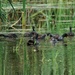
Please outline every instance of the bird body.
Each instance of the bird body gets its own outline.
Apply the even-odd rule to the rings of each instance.
[[[17,35],[15,34],[10,34],[12,33],[5,35],[7,34],[0,34],[0,36],[5,37],[3,38],[8,38],[6,37],[11,38],[17,38]]]
[[[28,46],[33,46],[34,45],[34,41],[32,40],[28,40],[27,45]]]

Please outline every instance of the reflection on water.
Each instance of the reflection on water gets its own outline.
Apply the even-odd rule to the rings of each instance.
[[[16,50],[16,41],[14,42],[7,42],[7,56],[6,65],[7,63],[6,68],[6,75],[20,75],[20,58],[18,54],[17,55],[15,48]]]
[[[29,75],[41,75],[41,65],[42,67],[41,63],[42,55],[42,51],[37,51],[39,52],[35,51],[37,52],[34,51],[34,47],[30,48],[32,47],[28,48],[28,56],[29,68]]]
[[[74,50],[75,48],[74,43],[75,43],[73,39],[73,41],[69,41],[67,42],[71,42],[73,43],[68,43],[67,49],[66,47],[65,49],[62,45],[62,44],[59,43],[55,46],[54,47],[47,41],[43,42],[45,41],[40,42],[40,46],[38,48],[39,51],[37,51],[39,52],[35,51],[35,47],[33,46],[28,47],[26,44],[26,43],[28,39],[27,38],[24,38],[20,39],[14,39],[14,41],[8,40],[10,41],[6,41],[4,40],[0,41],[0,75],[67,75],[65,74],[70,75],[75,75],[74,69],[75,70],[74,66],[75,64],[74,65],[75,61],[75,54],[74,56],[75,50]]]
[[[4,51],[5,51],[3,55],[5,55],[2,57],[5,57],[1,60],[3,60],[3,68],[2,66],[3,70],[1,74],[2,75],[24,75],[24,74],[24,70],[28,71],[27,72],[26,74],[25,72],[25,74],[30,75],[41,75],[41,64],[42,52],[41,51],[35,52],[34,51],[34,47],[33,46],[29,47],[24,46],[26,47],[23,48],[23,45],[26,45],[26,42],[28,40],[24,39],[21,41],[25,43],[23,43],[19,44],[20,40],[19,38],[19,40],[13,39],[5,39],[7,40],[2,40],[1,43],[2,45],[5,45],[5,47],[3,46],[1,47],[4,47]],[[25,54],[27,54],[26,57],[28,58],[25,59],[27,62],[27,63],[24,61],[24,49],[27,53]],[[28,62],[28,64],[25,68],[24,64],[27,64]],[[3,41],[5,43],[2,44]],[[27,70],[26,70],[26,69],[27,68]]]

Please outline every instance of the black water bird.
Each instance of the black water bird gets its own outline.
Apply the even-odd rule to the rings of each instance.
[[[62,46],[67,46],[67,41],[65,41],[63,40],[69,36],[65,33],[66,34],[64,34],[61,36],[59,36],[59,35],[55,37],[55,40],[57,41],[54,42],[55,44],[59,42],[60,42],[64,45]]]
[[[13,33],[8,34],[7,35],[5,34],[0,34],[1,37],[8,38],[17,38],[17,35]]]
[[[69,30],[69,32],[68,33],[64,33],[62,36],[63,38],[63,44],[66,48],[67,46],[67,41],[64,41],[64,38],[70,37],[68,38],[72,39],[70,38],[74,37],[74,33],[72,31],[72,27],[70,25]]]
[[[5,37],[5,35],[4,34],[0,34],[0,37]]]
[[[58,41],[57,40],[57,35],[55,33],[55,35],[50,33],[46,33],[48,34],[46,35],[50,37],[50,41],[53,45],[54,47],[55,45]]]
[[[36,27],[32,26],[32,31],[30,32],[26,32],[24,35],[24,37],[28,37],[33,38],[38,34],[35,30],[35,28]]]
[[[70,37],[73,37],[74,35],[74,33],[72,31],[72,27],[69,27],[69,33],[66,34]]]
[[[38,35],[38,40],[44,40],[45,42],[46,34],[41,34],[43,35]]]
[[[8,34],[0,34],[0,38],[1,36],[0,40],[4,41],[15,42],[16,42],[18,36],[16,34],[12,33]]]
[[[38,34],[35,35],[34,33],[35,36],[34,36],[28,40],[27,45],[28,46],[33,46],[38,45]]]
[[[34,46],[34,40],[28,40],[27,45],[28,46]]]
[[[39,44],[38,40],[34,40],[36,41],[30,39],[29,41],[28,39],[27,46],[29,47],[33,46],[35,49],[37,53],[39,50],[38,48]]]
[[[62,36],[61,36],[58,34],[46,34],[51,38],[49,39],[53,38],[57,40],[57,41],[61,41],[62,40]]]
[[[64,37],[73,37],[74,35],[74,33],[72,31],[72,27],[69,27],[69,32],[67,33],[65,33],[61,36]]]
[[[48,35],[50,37],[50,41],[55,47],[55,44],[59,42],[63,42],[63,39],[64,35],[62,36],[58,35],[60,34],[55,34],[47,33],[47,37]]]
[[[32,30],[30,34],[33,39],[35,39],[37,35],[39,35],[36,31],[34,26],[32,26]]]
[[[53,37],[53,34],[49,33],[47,33],[47,36],[52,37]]]
[[[46,33],[48,37],[50,34],[50,33]]]
[[[5,35],[5,37],[12,38],[17,38],[18,36],[16,34],[12,33]]]
[[[58,40],[52,37],[50,40],[53,45],[54,47],[58,41],[56,41]]]
[[[32,31],[25,34],[26,37],[30,37],[30,38],[27,43],[27,46],[32,46],[33,44],[33,46],[37,44],[34,42],[38,41],[38,36],[39,34],[35,31],[35,27],[33,26],[32,26]]]
[[[63,38],[68,37],[68,34],[66,33],[65,32],[62,36]]]

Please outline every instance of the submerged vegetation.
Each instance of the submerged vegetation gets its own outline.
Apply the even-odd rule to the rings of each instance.
[[[32,40],[32,37],[34,37],[34,41],[33,39],[34,42],[36,38],[35,36],[37,35],[35,34],[32,34],[32,32],[34,33],[35,33],[34,31],[31,32],[32,36],[27,36],[29,35],[29,32],[26,37],[26,35],[22,36],[24,35],[21,36],[21,34],[16,37],[14,36],[16,35],[9,33],[11,34],[3,35],[1,33],[0,37],[2,36],[1,40],[0,41],[0,69],[1,69],[0,72],[1,75],[13,75],[11,74],[18,75],[47,75],[45,74],[50,75],[74,75],[75,73],[74,63],[75,61],[74,57],[75,57],[74,53],[75,53],[74,51],[75,47],[74,45],[75,41],[75,37],[70,35],[67,35],[65,38],[64,36],[64,43],[63,41],[63,40],[59,41],[56,37],[58,35],[52,35],[54,36],[50,35],[50,37],[48,32],[47,35],[49,35],[45,37],[45,40],[40,37],[42,34],[39,35],[37,39],[39,41],[39,45],[36,44],[36,41],[35,43],[31,43],[31,45],[27,45],[28,40],[30,40],[30,37],[31,37]],[[53,38],[57,39],[57,41],[55,45],[53,45],[52,40],[53,42],[52,38]],[[38,47],[38,52],[37,50]],[[25,34],[27,34],[26,32]],[[63,46],[63,42],[64,44]]]

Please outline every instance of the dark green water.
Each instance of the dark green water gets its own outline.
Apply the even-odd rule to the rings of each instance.
[[[13,41],[0,41],[0,75],[75,75],[75,63],[74,65],[75,61],[75,39],[71,40],[68,39],[67,42],[68,46],[67,47],[63,47],[62,44],[63,43],[58,43],[55,47],[50,44],[49,40],[43,41],[40,42],[39,51],[37,52],[35,51],[35,47],[31,46],[32,47],[28,47],[27,48],[26,43],[28,39],[20,38],[22,39],[20,39]]]

